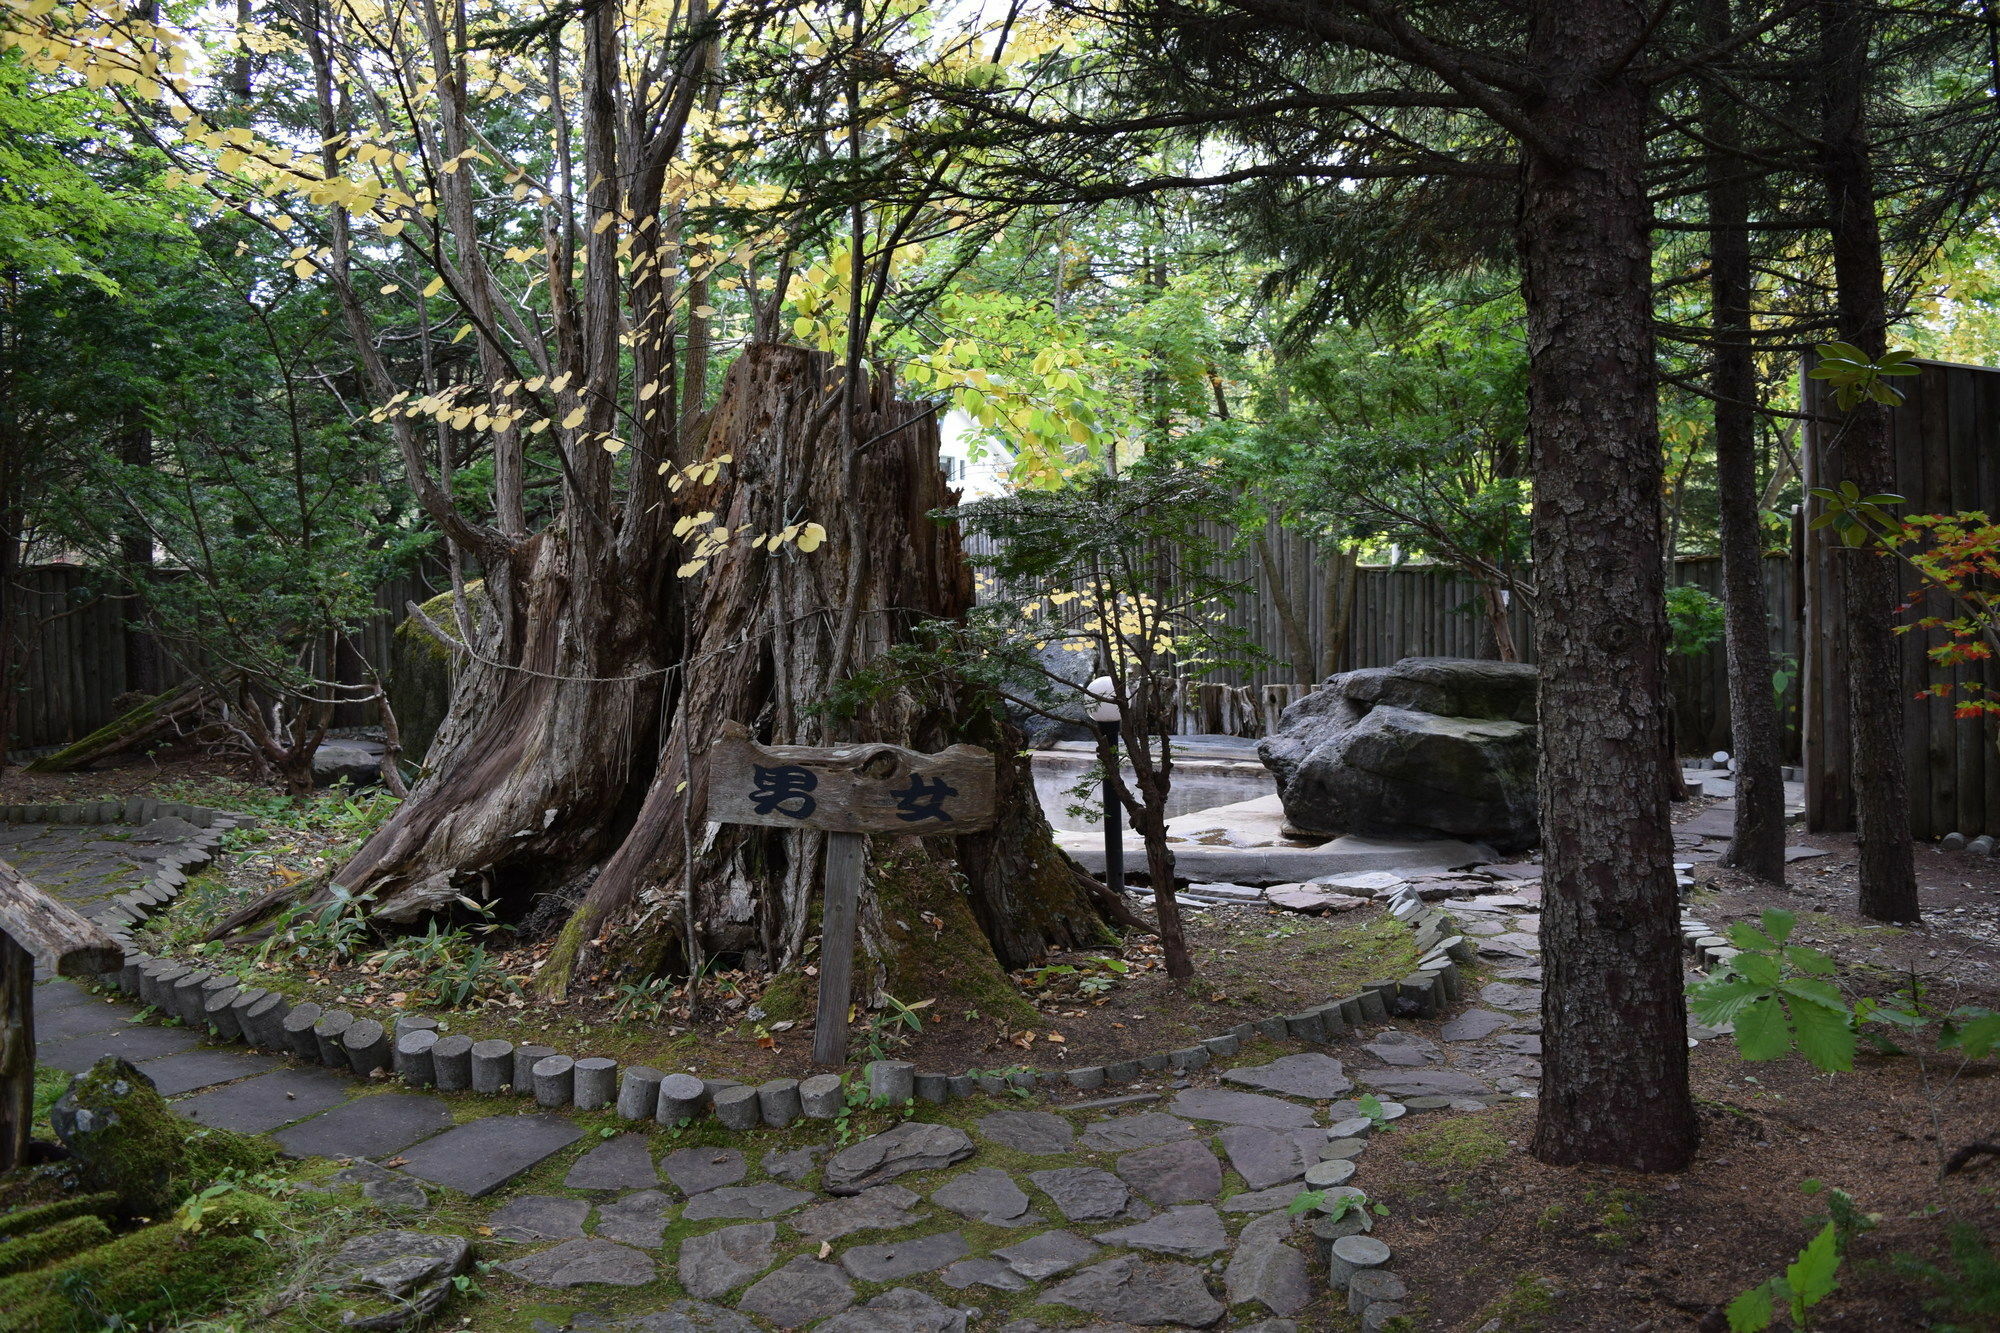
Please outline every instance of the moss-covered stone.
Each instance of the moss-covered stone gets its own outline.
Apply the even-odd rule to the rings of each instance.
[[[62,1220],[36,1231],[0,1242],[0,1276],[32,1270],[71,1256],[109,1240],[112,1234],[100,1216],[84,1215]]]
[[[393,636],[385,689],[398,722],[405,758],[420,763],[449,710],[453,686],[454,667],[452,650],[425,626],[423,619],[413,615],[399,625]],[[421,604],[422,617],[451,631],[457,622],[452,593],[448,591]],[[476,620],[484,615],[486,606],[482,579],[466,583],[468,611]]]
[[[110,1192],[85,1195],[76,1195],[39,1205],[0,1210],[0,1239],[26,1235],[61,1221],[86,1215],[98,1215],[114,1210],[117,1204],[117,1196]]]
[[[75,1079],[50,1110],[51,1128],[76,1157],[78,1179],[85,1189],[115,1193],[121,1213],[140,1218],[164,1216],[200,1185],[230,1170],[252,1170],[275,1159],[275,1149],[266,1143],[224,1131],[191,1128],[174,1115],[148,1078],[128,1061],[107,1056]]]
[[[920,843],[881,836],[871,840],[874,928],[864,933],[864,943],[871,951],[885,992],[906,1002],[934,996],[943,1009],[976,1008],[986,1016],[1026,1027],[1037,1015],[1002,968],[947,864],[925,854]]]

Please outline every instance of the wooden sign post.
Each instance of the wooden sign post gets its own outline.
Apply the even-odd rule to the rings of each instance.
[[[813,1059],[820,1066],[845,1063],[857,907],[866,835],[953,836],[990,828],[994,812],[995,764],[990,751],[963,744],[929,755],[883,743],[837,747],[767,746],[757,743],[740,723],[729,722],[707,754],[708,820],[827,832],[819,983]]]

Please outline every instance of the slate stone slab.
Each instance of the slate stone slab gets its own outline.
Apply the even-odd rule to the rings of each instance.
[[[1378,1092],[1396,1096],[1493,1096],[1493,1089],[1478,1078],[1454,1069],[1383,1069],[1360,1071],[1357,1076],[1366,1084]]]
[[[1115,1172],[1132,1190],[1157,1205],[1180,1204],[1217,1198],[1221,1185],[1221,1166],[1214,1153],[1202,1141],[1190,1140],[1140,1149],[1120,1156],[1115,1163]]]
[[[1406,1067],[1421,1067],[1438,1062],[1441,1058],[1438,1048],[1432,1043],[1412,1035],[1393,1030],[1382,1034],[1373,1042],[1364,1044],[1363,1049],[1385,1064]]]
[[[772,1150],[765,1153],[760,1162],[765,1173],[788,1183],[798,1183],[811,1174],[825,1149],[818,1147],[810,1146],[792,1150]]]
[[[734,1311],[699,1300],[678,1301],[663,1311],[638,1317],[615,1326],[622,1333],[760,1333],[755,1323]]]
[[[1303,1253],[1281,1239],[1292,1231],[1295,1220],[1283,1214],[1269,1214],[1246,1225],[1225,1273],[1225,1286],[1230,1304],[1259,1303],[1278,1316],[1296,1315],[1311,1302],[1312,1290]]]
[[[947,1306],[926,1292],[903,1288],[880,1293],[860,1307],[843,1312],[817,1326],[815,1333],[964,1333],[967,1326],[967,1313]]]
[[[1068,1167],[1030,1173],[1030,1180],[1054,1201],[1066,1219],[1076,1222],[1103,1221],[1121,1217],[1130,1202],[1130,1192],[1124,1181],[1108,1172],[1092,1167]]]
[[[1082,1147],[1099,1151],[1125,1151],[1193,1137],[1195,1130],[1187,1122],[1162,1112],[1145,1112],[1093,1123],[1085,1128],[1080,1137]]]
[[[568,1188],[590,1190],[644,1189],[656,1186],[659,1182],[646,1136],[627,1132],[604,1141],[581,1157],[565,1176],[564,1183]]]
[[[983,1257],[963,1260],[948,1267],[940,1275],[940,1279],[948,1286],[961,1290],[976,1285],[990,1287],[1000,1291],[1015,1292],[1026,1290],[1033,1284],[996,1258]]]
[[[913,1238],[852,1247],[840,1256],[840,1263],[856,1280],[870,1282],[889,1282],[937,1270],[968,1254],[968,1246],[962,1234],[955,1230]]]
[[[606,1239],[649,1249],[660,1245],[665,1225],[672,1215],[675,1206],[670,1196],[658,1189],[646,1189],[630,1193],[598,1206],[594,1228],[596,1234]]]
[[[955,1127],[910,1121],[847,1147],[828,1160],[822,1176],[827,1193],[847,1196],[873,1185],[884,1183],[911,1172],[936,1169],[957,1163],[972,1155],[974,1148],[969,1136]]]
[[[1014,1273],[1027,1280],[1039,1282],[1095,1257],[1099,1248],[1095,1243],[1072,1232],[1058,1230],[1043,1233],[1024,1241],[994,1251],[994,1257],[1004,1262]]]
[[[738,1304],[740,1309],[763,1317],[783,1328],[795,1328],[814,1320],[827,1318],[845,1309],[854,1302],[853,1289],[840,1268],[799,1257],[761,1279],[745,1292]]]
[[[742,1154],[734,1149],[714,1148],[687,1148],[668,1153],[660,1164],[660,1173],[684,1194],[689,1196],[740,1182],[748,1172]]]
[[[1298,1184],[1290,1183],[1262,1190],[1239,1193],[1222,1202],[1220,1210],[1227,1213],[1264,1213],[1287,1207],[1303,1187]]]
[[[654,1261],[640,1250],[603,1239],[570,1240],[557,1247],[499,1265],[501,1269],[533,1285],[558,1289],[589,1285],[636,1287],[653,1281],[655,1274]]]
[[[1070,1306],[1104,1318],[1142,1326],[1186,1326],[1205,1329],[1220,1320],[1226,1308],[1210,1295],[1199,1270],[1183,1264],[1151,1263],[1128,1256],[1093,1264],[1041,1293],[1044,1302]]]
[[[174,1103],[173,1108],[180,1114],[204,1126],[246,1133],[264,1133],[320,1113],[342,1102],[355,1088],[355,1080],[327,1071],[308,1069],[281,1069]]]
[[[727,1186],[694,1195],[683,1212],[684,1220],[741,1219],[766,1219],[778,1216],[811,1201],[814,1196],[807,1192],[789,1188],[779,1183],[768,1181],[749,1186]]]
[[[43,1007],[41,990],[49,989],[45,987],[37,991],[35,997],[35,1031],[38,1042],[54,1042],[91,1034],[127,1028],[131,1011],[122,1006],[95,1001],[88,1001],[50,1010]]]
[[[819,1205],[791,1219],[788,1224],[806,1237],[821,1241],[830,1241],[858,1231],[901,1228],[921,1220],[921,1214],[909,1211],[919,1200],[917,1195],[901,1186],[883,1185],[864,1190],[857,1194]]]
[[[981,1168],[961,1175],[937,1189],[931,1196],[933,1202],[972,1221],[1005,1226],[1033,1220],[1028,1214],[1030,1198],[1005,1171],[993,1168]]]
[[[561,1115],[538,1114],[490,1117],[463,1125],[406,1150],[403,1170],[416,1177],[478,1198],[503,1186],[582,1137],[582,1129]]]
[[[1174,1113],[1197,1119],[1278,1129],[1306,1128],[1314,1124],[1313,1113],[1307,1108],[1266,1095],[1215,1089],[1186,1089],[1179,1093],[1169,1107]]]
[[[1151,1250],[1186,1258],[1206,1258],[1228,1247],[1228,1234],[1220,1214],[1212,1207],[1205,1205],[1189,1205],[1171,1208],[1149,1221],[1098,1233],[1096,1238],[1103,1243]]]
[[[1505,982],[1491,982],[1481,988],[1480,997],[1482,1004],[1501,1010],[1539,1012],[1541,1007],[1542,993],[1539,987],[1521,985]]]
[[[588,1200],[560,1196],[528,1195],[510,1200],[488,1218],[488,1224],[498,1238],[511,1241],[538,1241],[583,1238],[584,1223],[590,1211]]]
[[[1069,1123],[1060,1116],[1047,1112],[1001,1111],[982,1117],[977,1123],[979,1134],[990,1142],[1030,1155],[1049,1155],[1067,1152],[1075,1145],[1075,1134]]]
[[[396,1212],[421,1212],[429,1206],[429,1195],[416,1181],[369,1161],[359,1159],[328,1177],[332,1182],[357,1184],[364,1197],[386,1210]]]
[[[136,1064],[147,1060],[196,1048],[200,1043],[194,1035],[183,1029],[133,1025],[120,1031],[96,1034],[38,1045],[36,1062],[73,1073],[82,1073],[106,1055],[114,1055]]]
[[[1345,1075],[1341,1061],[1319,1053],[1309,1052],[1286,1056],[1265,1065],[1231,1069],[1221,1075],[1225,1080],[1272,1092],[1320,1100],[1338,1097],[1352,1089],[1353,1081]]]
[[[724,1228],[685,1240],[679,1250],[678,1271],[682,1286],[694,1296],[705,1299],[718,1298],[762,1273],[774,1261],[775,1223],[763,1222]]]
[[[148,1061],[140,1066],[163,1096],[173,1096],[236,1081],[278,1068],[278,1062],[270,1057],[233,1051],[189,1050]]]
[[[1507,1016],[1492,1010],[1473,1008],[1453,1017],[1441,1027],[1439,1035],[1445,1042],[1455,1042],[1479,1040],[1507,1027],[1514,1021]]]
[[[1233,1168],[1251,1190],[1259,1190],[1301,1178],[1309,1167],[1319,1161],[1322,1147],[1327,1141],[1323,1132],[1317,1129],[1275,1130],[1240,1125],[1226,1128],[1218,1137]]]
[[[403,1093],[384,1093],[360,1097],[273,1135],[287,1154],[297,1157],[379,1157],[399,1151],[449,1128],[452,1122],[447,1104],[437,1097]]]

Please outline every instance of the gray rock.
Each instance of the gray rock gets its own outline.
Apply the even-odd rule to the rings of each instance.
[[[739,1308],[760,1316],[784,1328],[792,1328],[839,1313],[854,1302],[853,1289],[840,1268],[799,1257],[756,1282],[738,1302]]]
[[[928,1294],[914,1289],[895,1289],[879,1294],[862,1306],[839,1314],[817,1326],[815,1333],[964,1333],[967,1326],[967,1313],[947,1306]]]
[[[472,1057],[473,1041],[464,1035],[450,1035],[438,1039],[430,1046],[430,1052],[434,1083],[441,1091],[465,1091],[472,1087]]]
[[[1221,1211],[1229,1213],[1262,1213],[1288,1207],[1303,1187],[1294,1182],[1262,1190],[1234,1194],[1220,1205]]]
[[[1505,982],[1491,982],[1481,988],[1480,998],[1482,1003],[1496,1009],[1516,1011],[1540,1012],[1542,1000],[1542,993],[1539,987],[1521,985]]]
[[[731,1086],[715,1092],[712,1098],[712,1107],[715,1117],[724,1127],[734,1130],[749,1130],[763,1123],[762,1106],[757,1087]]]
[[[804,1236],[821,1241],[830,1241],[858,1231],[901,1228],[921,1220],[921,1214],[909,1211],[919,1200],[917,1195],[899,1185],[882,1185],[863,1190],[857,1194],[818,1205],[791,1219],[789,1225]]]
[[[434,1030],[416,1030],[396,1037],[393,1049],[392,1064],[394,1073],[409,1085],[421,1087],[433,1085],[435,1081],[432,1049],[440,1038]]]
[[[1348,1284],[1348,1309],[1350,1314],[1363,1314],[1375,1304],[1399,1302],[1407,1298],[1408,1290],[1403,1280],[1385,1269],[1370,1269],[1354,1273]]]
[[[685,1195],[692,1196],[710,1190],[738,1183],[746,1177],[747,1168],[742,1154],[733,1148],[682,1148],[667,1154],[660,1162],[660,1173]]]
[[[591,1207],[587,1200],[554,1196],[527,1195],[510,1200],[487,1219],[494,1235],[504,1240],[521,1241],[561,1240],[583,1237],[585,1222]]]
[[[1286,1056],[1264,1065],[1229,1069],[1222,1076],[1225,1080],[1272,1092],[1320,1100],[1338,1097],[1353,1089],[1353,1082],[1345,1075],[1341,1061],[1320,1053],[1309,1052]]]
[[[612,1105],[617,1095],[617,1062],[601,1057],[587,1057],[576,1061],[573,1067],[573,1103],[577,1109],[587,1111],[600,1110]]]
[[[934,1191],[931,1201],[972,1221],[1004,1226],[1015,1225],[1034,1219],[1028,1215],[1030,1199],[1006,1172],[992,1168],[982,1168],[960,1175]]]
[[[735,1312],[703,1301],[688,1300],[677,1302],[665,1310],[650,1315],[640,1316],[615,1326],[622,1333],[760,1333],[754,1322]]]
[[[772,1218],[801,1206],[815,1197],[807,1192],[789,1188],[776,1182],[766,1181],[754,1185],[721,1187],[697,1194],[689,1202],[682,1216],[687,1220]]]
[[[417,1182],[372,1162],[356,1161],[329,1176],[331,1182],[358,1184],[362,1195],[386,1211],[395,1212],[421,1212],[429,1206],[429,1196]]]
[[[568,1241],[556,1247],[501,1264],[501,1269],[533,1285],[557,1289],[588,1285],[638,1287],[655,1280],[654,1260],[639,1250],[607,1240],[585,1239]]]
[[[379,782],[384,746],[380,743],[366,740],[330,739],[321,742],[312,756],[311,767],[315,786],[331,786],[344,781],[354,787],[367,787]]]
[[[1320,1149],[1320,1160],[1351,1160],[1359,1156],[1367,1145],[1366,1139],[1361,1137],[1345,1136],[1331,1139]]]
[[[1165,1326],[1210,1327],[1222,1317],[1226,1308],[1210,1294],[1199,1270],[1182,1264],[1150,1263],[1128,1256],[1104,1261],[1082,1270],[1042,1293],[1044,1302],[1070,1306],[1107,1319],[1118,1319],[1138,1326]]]
[[[1356,1172],[1354,1161],[1343,1159],[1331,1159],[1312,1164],[1306,1171],[1304,1178],[1307,1186],[1314,1189],[1321,1189],[1346,1184]]]
[[[1027,1240],[995,1251],[994,1257],[1003,1261],[1013,1272],[1030,1281],[1041,1281],[1094,1257],[1099,1247],[1091,1241],[1068,1231],[1057,1230],[1040,1234]]]
[[[602,1238],[649,1249],[660,1245],[665,1226],[675,1207],[669,1195],[658,1189],[645,1189],[623,1195],[598,1207],[594,1231]]]
[[[840,1076],[831,1074],[820,1074],[804,1079],[799,1085],[802,1113],[810,1119],[831,1119],[838,1115],[844,1105],[844,1086]]]
[[[1017,1111],[1001,1111],[982,1117],[977,1123],[978,1133],[990,1142],[1030,1155],[1049,1155],[1067,1152],[1075,1145],[1075,1134],[1068,1122],[1060,1116],[1049,1112]]]
[[[487,1095],[497,1094],[510,1085],[513,1069],[513,1045],[509,1042],[497,1039],[488,1039],[473,1043],[469,1050],[469,1074],[472,1090]]]
[[[1445,1022],[1438,1033],[1445,1042],[1459,1042],[1481,1039],[1509,1026],[1514,1021],[1505,1015],[1490,1010],[1475,1008],[1464,1011]]]
[[[1115,1172],[1129,1187],[1153,1203],[1167,1205],[1215,1199],[1221,1188],[1221,1166],[1214,1153],[1198,1139],[1158,1145],[1124,1154],[1115,1160]]]
[[[1216,1089],[1185,1089],[1177,1095],[1170,1107],[1174,1113],[1196,1119],[1258,1126],[1275,1129],[1309,1128],[1314,1122],[1312,1113],[1306,1108],[1265,1095]]]
[[[567,1117],[545,1114],[491,1116],[465,1123],[405,1151],[403,1172],[478,1198],[500,1188],[578,1140],[583,1131]]]
[[[802,1115],[798,1080],[780,1079],[761,1084],[756,1091],[762,1123],[770,1127],[783,1128],[793,1123]]]
[[[822,1176],[826,1191],[836,1195],[849,1195],[912,1172],[937,1169],[957,1163],[972,1155],[974,1147],[968,1135],[954,1127],[909,1121],[843,1149],[828,1160]]]
[[[595,1190],[643,1189],[655,1187],[660,1181],[654,1168],[648,1141],[644,1135],[627,1133],[604,1141],[577,1160],[565,1177],[564,1186],[574,1189]]]
[[[967,1255],[968,1247],[963,1235],[955,1230],[912,1238],[852,1247],[840,1256],[840,1263],[856,1280],[870,1282],[890,1282],[939,1269]]]
[[[1377,1092],[1395,1096],[1412,1095],[1493,1096],[1493,1089],[1477,1078],[1454,1069],[1385,1069],[1360,1071],[1358,1077]]]
[[[940,1274],[940,1279],[947,1285],[961,1290],[974,1285],[981,1285],[1008,1292],[1027,1290],[1032,1284],[996,1258],[975,1258],[963,1260],[950,1266]]]
[[[624,1070],[620,1080],[616,1106],[619,1117],[629,1121],[652,1120],[657,1112],[659,1086],[664,1076],[660,1071],[644,1066],[631,1066]]]
[[[879,1060],[868,1063],[864,1071],[871,1098],[893,1106],[900,1106],[914,1098],[915,1066],[907,1062]]]
[[[678,1273],[681,1284],[692,1296],[702,1299],[718,1298],[768,1269],[774,1260],[776,1225],[768,1221],[723,1228],[684,1240],[679,1248]]]
[[[536,1063],[557,1053],[554,1048],[538,1044],[530,1044],[514,1048],[512,1052],[512,1070],[508,1081],[515,1095],[529,1096],[533,1094],[533,1070]]]
[[[1383,1033],[1373,1042],[1364,1044],[1364,1049],[1386,1064],[1404,1067],[1420,1067],[1434,1063],[1440,1058],[1437,1047],[1424,1039],[1393,1029]]]
[[[574,1060],[567,1055],[554,1054],[537,1061],[532,1068],[533,1094],[537,1105],[546,1109],[559,1109],[573,1105],[574,1079]]]
[[[1158,1251],[1184,1258],[1205,1258],[1228,1247],[1228,1235],[1220,1215],[1215,1208],[1205,1205],[1173,1207],[1147,1221],[1099,1233],[1096,1238],[1103,1243]]]
[[[1218,1138],[1233,1168],[1251,1190],[1259,1190],[1301,1178],[1309,1167],[1320,1160],[1322,1146],[1327,1142],[1324,1133],[1317,1129],[1275,1130],[1239,1125],[1224,1129]]]
[[[1310,1303],[1312,1292],[1304,1254],[1282,1240],[1293,1230],[1293,1218],[1283,1214],[1268,1214],[1245,1226],[1224,1277],[1230,1305],[1257,1302],[1278,1316],[1296,1315]]]
[[[1105,1221],[1120,1217],[1130,1202],[1130,1192],[1125,1182],[1108,1172],[1092,1167],[1070,1167],[1031,1172],[1030,1180],[1052,1199],[1067,1220],[1076,1222]]]
[[[328,1275],[333,1284],[363,1296],[360,1306],[343,1312],[341,1323],[346,1328],[384,1333],[417,1327],[436,1312],[453,1291],[452,1278],[470,1268],[471,1248],[464,1238],[405,1231],[388,1231],[358,1237],[344,1245],[332,1259]]]
[[[1081,1146],[1098,1151],[1125,1151],[1190,1138],[1196,1132],[1187,1122],[1162,1112],[1143,1112],[1097,1122],[1086,1127],[1080,1137]]]
[[[824,1149],[812,1146],[791,1150],[771,1150],[766,1152],[760,1163],[765,1173],[788,1183],[798,1183],[810,1175],[815,1168]]]

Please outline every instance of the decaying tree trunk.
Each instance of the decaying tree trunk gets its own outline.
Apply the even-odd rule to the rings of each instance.
[[[526,540],[516,561],[487,571],[486,594],[447,718],[425,760],[432,775],[337,877],[351,891],[372,891],[394,919],[410,919],[480,887],[516,920],[538,895],[563,891],[603,864],[575,907],[540,978],[544,990],[562,990],[579,967],[684,973],[716,958],[759,973],[795,968],[807,954],[815,928],[822,840],[807,832],[706,824],[704,753],[724,721],[743,721],[766,743],[821,744],[864,738],[935,750],[960,739],[989,746],[1000,759],[1001,820],[991,832],[955,839],[874,839],[862,915],[863,995],[982,984],[1057,947],[1099,942],[1105,929],[1074,866],[1055,848],[1014,737],[991,711],[941,685],[932,695],[858,689],[845,709],[833,664],[843,605],[856,607],[853,660],[865,671],[925,619],[962,617],[972,603],[972,580],[954,529],[929,517],[954,501],[938,465],[935,418],[872,382],[861,389],[852,467],[835,444],[840,374],[828,358],[801,348],[753,344],[729,370],[688,485],[667,501],[685,522],[684,542],[592,564],[573,554],[595,543],[557,530]],[[812,522],[841,535],[816,548],[796,540]],[[705,555],[707,564],[683,578],[673,572]]]

